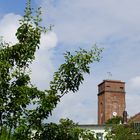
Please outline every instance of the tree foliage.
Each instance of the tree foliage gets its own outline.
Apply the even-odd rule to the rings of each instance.
[[[94,133],[87,130],[84,130],[79,127],[78,128],[78,124],[75,124],[72,120],[66,119],[61,119],[60,122],[60,124],[51,123],[49,124],[45,124],[44,129],[44,130],[40,135],[40,139],[43,140],[79,140],[81,138],[84,140],[96,140],[94,136]]]
[[[106,136],[107,140],[140,140],[140,134],[138,133],[137,132],[131,125],[126,125],[120,124],[122,125],[113,125],[112,128],[110,126],[108,130],[107,128],[107,134]]]
[[[10,131],[10,134],[11,135],[9,139],[9,132],[8,128],[5,127],[4,126],[1,130],[0,140],[16,140],[16,139],[13,135],[13,133],[12,135]]]
[[[9,133],[13,132],[17,139],[31,139],[32,132],[34,131],[36,132],[35,136],[38,140],[42,131],[46,129],[46,125],[42,122],[46,119],[51,115],[52,111],[60,101],[61,97],[71,91],[74,92],[78,91],[80,84],[84,81],[83,73],[90,73],[90,69],[89,64],[95,61],[100,61],[100,54],[102,50],[94,46],[89,52],[83,49],[77,50],[73,56],[70,52],[64,53],[65,63],[60,66],[57,72],[54,73],[54,77],[50,84],[50,88],[46,90],[40,90],[35,86],[31,84],[30,75],[30,65],[35,58],[35,52],[39,49],[41,33],[49,30],[39,25],[42,19],[40,17],[41,11],[39,7],[35,14],[37,15],[33,16],[34,12],[30,5],[31,1],[29,0],[25,9],[25,14],[22,20],[20,20],[20,26],[17,30],[16,35],[18,42],[13,45],[1,41],[0,46],[0,128],[7,126]],[[29,108],[29,105],[34,105],[35,108]],[[51,123],[49,126],[53,126]],[[9,140],[10,136],[9,134]]]
[[[117,116],[112,118],[108,120],[107,120],[106,124],[118,124],[122,123],[123,119],[121,116]]]

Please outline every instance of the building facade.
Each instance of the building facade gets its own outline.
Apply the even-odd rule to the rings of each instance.
[[[121,81],[113,80],[104,80],[103,82],[98,85],[98,124],[100,125],[105,124],[105,122],[109,119],[110,119],[114,116],[122,116],[123,118],[123,113],[125,110],[125,83]]]
[[[106,137],[107,133],[105,130],[106,130],[106,126],[104,125],[96,125],[92,124],[88,124],[86,125],[79,125],[80,128],[90,130],[90,132],[92,132],[95,138],[97,138],[99,140],[105,140],[105,135]],[[82,140],[82,139],[83,138],[79,139]]]

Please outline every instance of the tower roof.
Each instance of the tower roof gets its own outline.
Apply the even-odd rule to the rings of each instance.
[[[129,119],[130,123],[131,121],[134,122],[140,122],[140,112],[136,114]]]
[[[102,80],[104,81],[102,82],[97,86],[99,86],[106,82],[115,83],[121,83],[125,84],[125,82],[120,81],[122,80],[117,80],[105,79],[106,80]]]
[[[108,92],[113,93],[117,92],[115,93],[125,93],[125,82],[123,82],[120,80],[112,80],[106,79],[108,80],[103,80],[98,86],[98,95]]]

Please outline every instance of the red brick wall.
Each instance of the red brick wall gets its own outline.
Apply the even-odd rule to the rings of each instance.
[[[105,103],[105,99],[104,101],[105,97],[105,94],[100,94],[102,95],[98,96],[98,124],[103,124],[104,123],[105,115],[104,109]]]

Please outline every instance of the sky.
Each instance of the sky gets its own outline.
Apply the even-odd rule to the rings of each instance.
[[[139,9],[140,1],[138,0],[67,0],[32,0],[33,7],[41,6],[43,11],[42,17],[44,26],[54,25],[53,30],[46,34],[42,34],[40,49],[36,53],[36,61],[31,65],[32,71],[31,77],[33,83],[40,89],[46,89],[49,87],[49,83],[53,76],[53,72],[57,71],[60,64],[64,63],[63,55],[67,50],[73,52],[80,48],[89,49],[96,44],[98,47],[103,48],[102,58],[99,63],[96,62],[90,65],[91,70],[90,75],[84,75],[85,80],[77,93],[70,93],[63,97],[60,103],[58,103],[57,108],[53,110],[53,114],[49,119],[49,121],[58,122],[60,118],[69,118],[80,124],[97,124],[97,96],[98,92],[97,85],[105,79],[120,80],[126,83],[126,107],[129,117],[134,115],[140,111],[140,25],[140,7]],[[4,40],[11,43],[16,43],[17,41],[14,35],[19,25],[18,21],[23,16],[26,0],[18,1],[20,0],[0,0],[0,36],[3,36]],[[112,76],[109,76],[107,72],[111,72]]]

